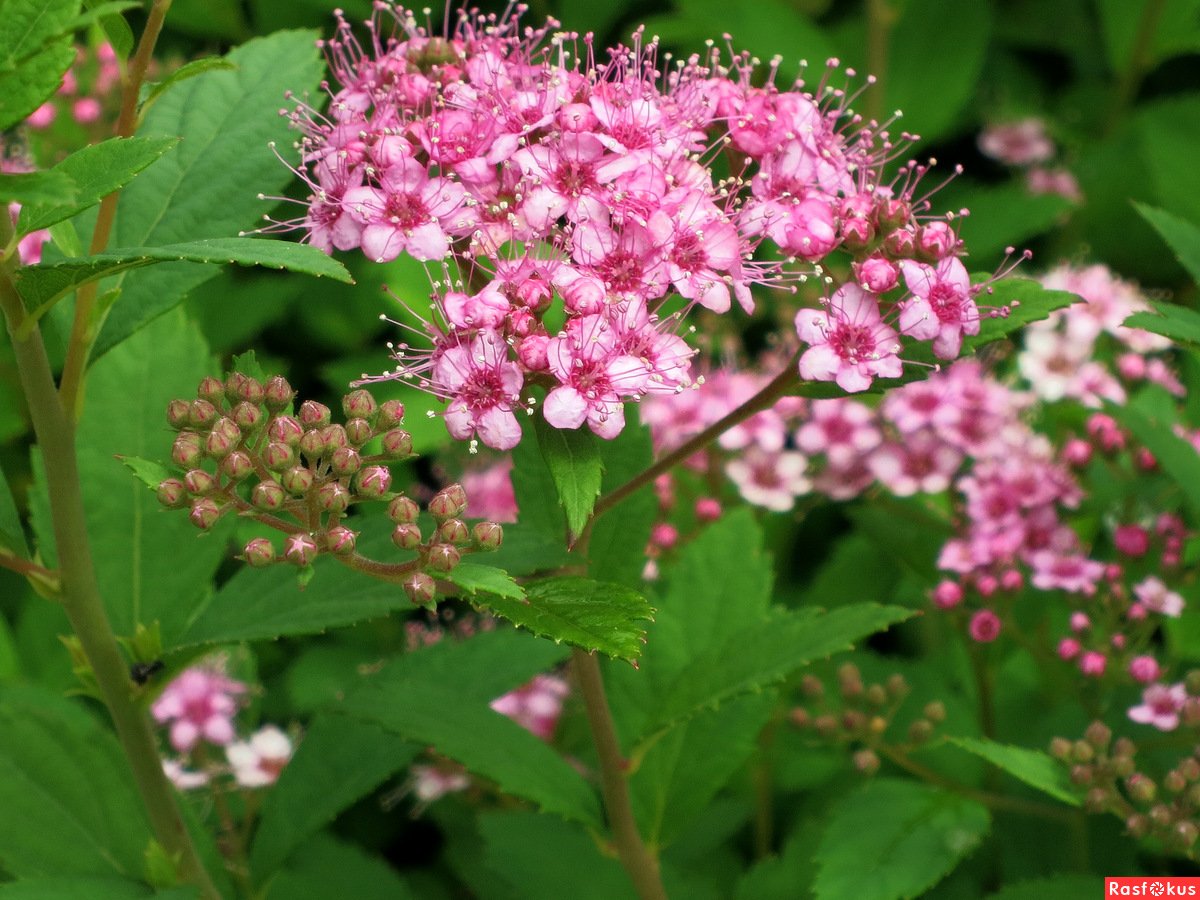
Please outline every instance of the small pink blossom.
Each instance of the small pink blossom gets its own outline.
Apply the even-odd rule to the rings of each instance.
[[[1130,660],[1128,670],[1131,677],[1136,681],[1143,683],[1149,683],[1158,679],[1161,674],[1161,669],[1156,659],[1148,655],[1139,655]]]
[[[229,744],[234,738],[235,732],[233,720],[239,705],[238,697],[246,692],[247,686],[213,670],[201,667],[193,667],[185,670],[167,685],[151,707],[151,712],[157,723],[170,725],[170,742],[178,752],[188,753],[201,741],[221,746]]]
[[[1185,686],[1180,683],[1172,685],[1154,684],[1145,689],[1142,696],[1142,703],[1129,709],[1128,714],[1131,720],[1140,724],[1152,725],[1161,731],[1174,731],[1180,723],[1180,715],[1188,698]]]
[[[1094,677],[1099,677],[1103,675],[1106,669],[1107,663],[1107,659],[1104,654],[1094,651],[1085,651],[1079,659],[1079,666],[1080,670],[1085,676]]]
[[[1001,621],[995,613],[987,609],[983,609],[976,612],[970,620],[968,630],[972,639],[979,643],[990,643],[999,637],[1001,630]]]
[[[490,704],[492,709],[506,716],[544,741],[549,741],[553,738],[562,710],[563,703],[569,692],[569,685],[561,678],[551,675],[538,675],[528,683],[499,697]]]
[[[935,355],[943,359],[953,359],[959,355],[964,335],[977,335],[980,329],[980,316],[972,296],[973,292],[968,273],[962,263],[954,256],[942,259],[935,267],[904,259],[900,264],[907,286],[914,296],[901,306],[899,324],[902,332],[922,340],[932,340]]]
[[[1185,601],[1181,595],[1169,589],[1158,577],[1150,576],[1133,587],[1134,594],[1144,607],[1161,615],[1178,619],[1184,609]]]
[[[799,368],[801,377],[809,380],[834,381],[844,390],[852,393],[867,390],[874,377],[900,377],[902,365],[897,353],[900,348],[897,332],[883,322],[876,299],[855,285],[845,285],[832,296],[823,310],[801,309],[796,316],[795,321],[798,337],[812,346],[800,357]]]
[[[244,788],[255,788],[273,784],[292,756],[293,746],[287,735],[275,726],[266,726],[253,734],[248,740],[231,743],[226,748],[226,756],[237,783]]]
[[[517,364],[508,359],[505,345],[493,331],[482,331],[468,343],[451,346],[440,354],[434,366],[434,384],[452,399],[444,414],[448,432],[457,439],[469,439],[477,435],[484,444],[499,450],[509,450],[520,442],[521,430],[513,410],[518,406],[523,377]]]
[[[1060,658],[1065,661],[1069,661],[1075,659],[1080,654],[1082,647],[1079,641],[1073,638],[1066,637],[1060,640],[1057,648],[1057,652]]]

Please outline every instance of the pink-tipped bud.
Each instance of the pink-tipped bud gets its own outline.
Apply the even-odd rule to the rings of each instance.
[[[856,280],[863,289],[876,294],[881,294],[891,290],[897,285],[899,278],[899,270],[895,263],[885,258],[878,256],[873,256],[853,265]]]
[[[392,429],[384,434],[382,440],[382,447],[385,455],[393,459],[405,459],[413,454],[413,441],[410,433],[401,429]]]
[[[404,404],[397,400],[387,400],[380,405],[375,426],[382,430],[392,428],[402,424],[405,413]]]
[[[297,465],[286,470],[280,479],[283,486],[289,494],[298,496],[306,494],[313,486],[315,479],[313,472],[306,467]]]
[[[1070,661],[1078,657],[1082,649],[1080,642],[1074,638],[1067,637],[1060,640],[1057,649],[1058,656],[1065,661]]]
[[[310,400],[301,405],[298,416],[300,423],[307,429],[319,429],[329,425],[331,418],[331,412],[326,405]]]
[[[949,580],[944,580],[935,587],[933,594],[933,602],[939,608],[945,610],[951,609],[959,605],[964,598],[964,591],[959,583]]]
[[[242,439],[242,434],[236,423],[230,417],[222,417],[215,422],[211,431],[205,441],[205,451],[208,456],[218,459],[223,458],[238,447]]]
[[[348,509],[351,497],[348,489],[339,482],[333,481],[322,485],[317,492],[317,499],[318,507],[324,511],[339,514],[344,512]]]
[[[389,503],[387,512],[389,519],[398,524],[404,524],[415,523],[418,519],[420,510],[416,502],[409,497],[401,495],[392,499]]]
[[[193,503],[190,513],[190,520],[195,527],[202,530],[207,530],[214,526],[221,516],[221,509],[213,499],[205,497],[197,500]]]
[[[669,523],[662,522],[654,526],[651,533],[650,540],[653,545],[663,550],[668,550],[674,547],[677,543],[679,539],[679,530]]]
[[[1069,618],[1069,625],[1072,631],[1079,633],[1087,630],[1092,625],[1089,616],[1085,613],[1081,611],[1074,611]]]
[[[299,444],[299,449],[309,461],[315,461],[323,455],[325,448],[325,444],[320,430],[314,429],[305,432],[301,438]]]
[[[921,227],[918,232],[917,239],[917,249],[919,256],[929,262],[937,262],[953,254],[957,249],[960,243],[958,237],[947,223],[943,221],[933,221]]]
[[[436,532],[436,541],[457,545],[464,545],[471,542],[471,536],[466,524],[461,519],[451,518],[440,523]]]
[[[346,418],[356,418],[369,419],[378,411],[378,406],[373,396],[367,390],[359,389],[349,393],[343,397],[342,407]]]
[[[402,584],[403,589],[410,601],[417,605],[428,606],[434,602],[436,595],[436,582],[427,574],[420,572],[413,572]]]
[[[295,464],[296,456],[294,449],[286,443],[274,440],[269,442],[262,452],[261,457],[263,464],[271,471],[283,471]]]
[[[1114,532],[1114,543],[1118,551],[1127,556],[1138,558],[1145,555],[1149,548],[1149,534],[1147,530],[1137,525],[1123,525],[1116,528]]]
[[[287,497],[285,490],[277,481],[261,481],[251,492],[251,504],[261,510],[271,512],[281,509],[286,501]]]
[[[1081,672],[1085,675],[1091,677],[1099,677],[1104,674],[1107,664],[1107,657],[1103,654],[1096,651],[1086,651],[1081,656],[1079,660],[1079,667]]]
[[[204,438],[200,435],[193,432],[183,432],[177,436],[173,444],[171,456],[173,461],[182,468],[193,468],[203,459]]]
[[[285,539],[283,556],[287,561],[299,567],[309,566],[315,559],[318,553],[318,548],[316,542],[309,534],[292,534]]]
[[[1074,468],[1082,468],[1090,462],[1093,451],[1091,443],[1079,438],[1072,438],[1065,443],[1062,449],[1062,457],[1067,464]]]
[[[517,347],[517,357],[522,366],[527,370],[533,372],[542,372],[549,369],[549,359],[548,352],[550,337],[545,334],[532,334],[522,339]]]
[[[245,546],[243,552],[243,558],[248,565],[255,568],[261,568],[273,564],[276,560],[275,548],[270,540],[263,537],[251,539]]]
[[[1138,469],[1145,472],[1155,472],[1158,468],[1158,464],[1157,459],[1149,449],[1145,447],[1138,447],[1134,453],[1134,462]]]
[[[503,540],[503,531],[502,526],[494,522],[479,522],[472,528],[472,535],[476,548],[482,551],[493,551],[499,549]]]
[[[241,450],[236,450],[223,460],[220,465],[221,471],[232,481],[239,482],[249,476],[254,470],[254,464],[249,455]]]
[[[910,204],[901,198],[881,198],[877,200],[872,211],[881,231],[889,232],[902,227],[908,223],[912,215],[912,210]]]
[[[915,255],[916,245],[915,237],[909,229],[898,229],[888,234],[883,243],[883,250],[894,259],[906,259],[911,258]]]
[[[191,405],[188,401],[180,399],[174,399],[168,404],[167,411],[167,419],[171,427],[176,430],[179,430],[190,425],[191,421],[190,417]]]
[[[860,217],[854,217],[842,221],[840,229],[842,240],[846,248],[852,252],[864,250],[871,244],[875,236],[875,230],[872,224],[868,219]]]
[[[1148,655],[1135,656],[1130,662],[1128,669],[1130,676],[1136,681],[1146,684],[1156,681],[1161,673],[1161,669],[1156,659]]]
[[[398,523],[394,529],[391,536],[392,541],[396,547],[402,550],[415,550],[421,545],[423,537],[419,526],[414,523]]]
[[[157,499],[165,507],[169,509],[181,508],[188,503],[189,498],[187,489],[183,481],[172,477],[160,482],[156,490]]]
[[[429,513],[439,520],[460,516],[465,512],[467,505],[467,499],[465,491],[460,484],[454,484],[441,490],[433,497],[428,505]]]
[[[327,426],[321,430],[321,436],[324,449],[327,454],[331,453],[341,448],[349,446],[349,441],[343,426],[339,424],[334,424]]]
[[[1132,799],[1138,803],[1145,804],[1153,802],[1157,795],[1157,786],[1150,778],[1141,773],[1136,772],[1127,778],[1125,784],[1126,790]]]
[[[236,399],[254,406],[263,403],[265,396],[265,390],[262,384],[255,379],[248,376],[244,376],[237,383]]]
[[[295,393],[286,379],[277,375],[269,379],[264,389],[264,401],[269,411],[274,413],[279,412],[286,408],[293,400]]]
[[[1115,633],[1110,638],[1110,642],[1113,647],[1119,651],[1124,650],[1127,644],[1127,638],[1125,634],[1121,633]]]
[[[719,501],[714,498],[708,497],[703,497],[696,500],[694,510],[696,518],[700,521],[708,523],[717,521],[722,516],[722,507]]]
[[[270,440],[280,442],[294,448],[298,446],[305,432],[299,421],[290,416],[279,416],[271,421],[267,433]]]
[[[1097,447],[1107,454],[1115,453],[1125,448],[1125,437],[1118,423],[1112,417],[1102,413],[1095,413],[1088,420],[1086,426],[1087,432]]]
[[[454,569],[461,560],[461,553],[457,548],[449,544],[439,543],[431,546],[428,551],[427,563],[428,567],[436,571],[445,573]]]
[[[853,764],[857,771],[864,775],[870,776],[876,774],[879,770],[881,766],[881,762],[877,754],[873,751],[869,749],[863,749],[854,753],[852,758]]]
[[[352,475],[362,467],[362,459],[358,451],[347,446],[338,448],[334,451],[330,459],[330,465],[333,472],[340,476]]]
[[[216,480],[213,475],[202,469],[192,469],[185,474],[183,482],[188,492],[194,496],[204,496],[215,490],[217,486]]]
[[[238,372],[234,372],[227,377],[223,385],[224,395],[231,403],[235,403],[239,400],[243,383],[249,378],[245,374]]]
[[[225,398],[225,388],[223,383],[219,379],[209,376],[201,380],[197,390],[197,396],[213,404],[220,404]]]
[[[976,612],[972,617],[969,623],[969,633],[972,639],[979,643],[989,643],[997,639],[1001,631],[1001,621],[995,613],[987,609],[983,609]]]
[[[391,487],[391,472],[386,466],[369,466],[362,469],[359,473],[356,480],[357,491],[360,496],[366,498],[378,498],[384,496]]]
[[[355,552],[357,534],[343,526],[335,526],[321,536],[324,547],[335,554],[344,556]]]
[[[985,598],[993,596],[996,592],[999,586],[999,580],[993,575],[986,573],[979,576],[976,580],[976,588],[980,595]]]
[[[259,407],[246,401],[242,401],[235,406],[232,412],[232,418],[241,430],[245,432],[253,431],[263,423],[263,413]]]
[[[360,418],[352,418],[346,422],[345,429],[347,439],[352,446],[359,447],[366,443],[372,437],[374,433],[370,424],[366,419]]]
[[[1000,585],[1003,590],[1010,593],[1014,593],[1021,590],[1024,584],[1024,579],[1020,571],[1015,569],[1011,569],[1005,571],[1001,576],[1000,581]]]

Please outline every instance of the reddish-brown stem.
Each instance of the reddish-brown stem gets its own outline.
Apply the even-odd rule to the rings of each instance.
[[[37,578],[52,582],[58,579],[58,573],[26,560],[14,556],[0,555],[0,567],[7,568],[24,576]]]

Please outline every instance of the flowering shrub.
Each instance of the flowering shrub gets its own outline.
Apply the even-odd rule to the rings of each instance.
[[[1200,108],[1186,73],[1196,54],[1194,4],[950,4],[948,0],[741,6],[682,0],[639,23],[629,3],[553,4],[547,20],[520,6],[417,10],[359,0],[338,11],[289,4],[153,0],[142,10],[75,0],[0,0],[0,300],[6,324],[0,382],[0,898],[243,897],[717,898],[1096,897],[1105,876],[1200,876],[1200,657],[1195,568],[1200,497],[1200,411],[1196,406],[1200,224],[1191,160]],[[177,61],[219,44],[225,55]]]

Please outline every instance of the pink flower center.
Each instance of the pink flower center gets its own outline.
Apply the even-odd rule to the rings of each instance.
[[[388,194],[385,210],[385,215],[388,221],[397,227],[406,230],[415,228],[428,222],[429,214],[423,202],[418,194],[410,193]]]
[[[626,250],[617,250],[607,256],[598,268],[603,280],[609,284],[617,292],[636,292],[645,287],[643,276],[643,268],[641,258]]]
[[[872,356],[876,350],[876,342],[869,328],[865,326],[848,323],[842,323],[830,334],[828,342],[837,355],[848,362],[855,363]]]
[[[588,191],[596,188],[597,184],[593,166],[587,163],[573,160],[563,160],[556,169],[553,176],[552,185],[555,191],[562,196],[578,197]]]
[[[954,285],[944,282],[939,282],[932,286],[929,296],[928,301],[939,321],[953,323],[962,321],[964,296]]]

